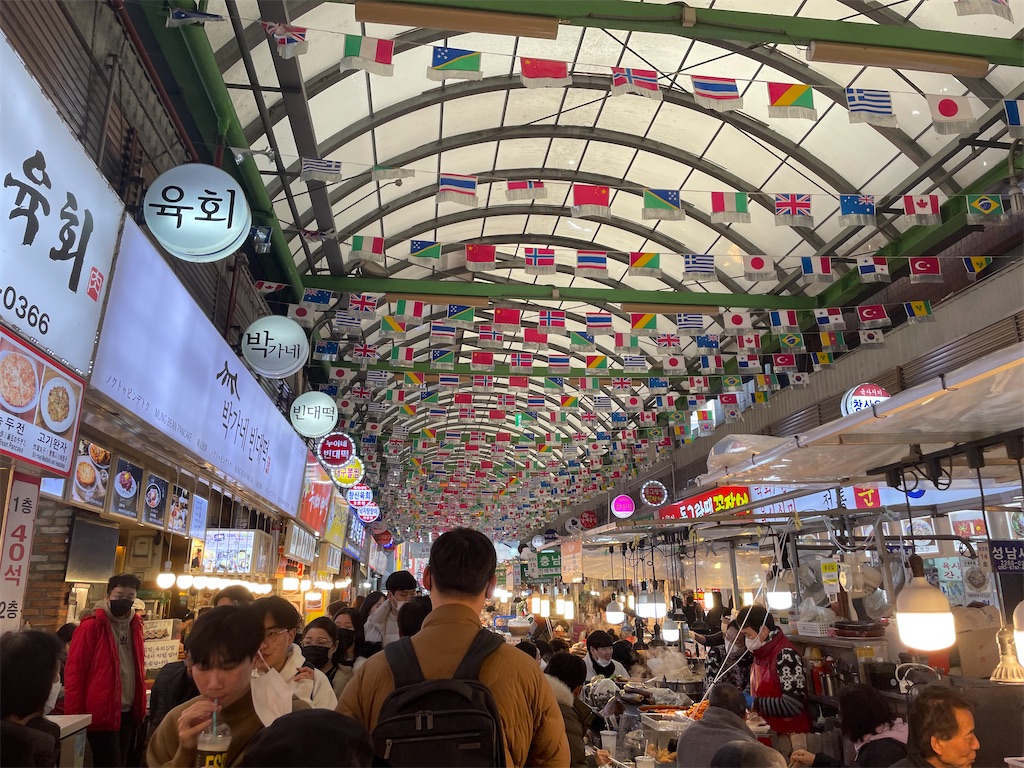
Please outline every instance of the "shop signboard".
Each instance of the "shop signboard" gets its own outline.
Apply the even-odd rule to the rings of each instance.
[[[827,559],[821,561],[820,567],[823,587],[825,594],[831,597],[838,596],[840,589],[840,581],[839,577],[840,573],[839,563],[835,560]]]
[[[284,554],[286,558],[295,560],[310,566],[316,558],[316,539],[313,534],[295,523],[290,523],[288,529],[284,544]]]
[[[169,482],[151,472],[146,475],[145,490],[142,499],[142,522],[162,529],[165,527],[169,488]]]
[[[349,514],[349,506],[339,492],[335,491],[332,495],[326,528],[323,539],[339,548],[344,546],[346,530]]]
[[[318,438],[330,432],[337,425],[338,413],[338,407],[333,398],[323,392],[317,391],[310,391],[301,395],[294,400],[289,410],[291,423],[299,434],[311,438]]]
[[[862,410],[870,409],[874,405],[890,398],[890,394],[881,386],[873,383],[864,383],[852,388],[845,393],[840,406],[841,412],[844,417]]]
[[[305,330],[293,320],[279,315],[270,315],[258,319],[251,324],[242,335],[241,344],[242,356],[255,372],[262,376],[275,379],[287,378],[302,369],[309,357],[309,348]]]
[[[564,583],[580,583],[583,579],[583,543],[579,540],[573,541],[564,541],[561,547],[561,578]]]
[[[136,224],[127,220],[90,386],[279,510],[294,515],[300,495],[307,449],[296,433],[201,310]]]
[[[145,667],[147,671],[158,671],[168,664],[179,661],[180,642],[176,639],[168,640],[149,640],[144,643],[144,651]]]
[[[111,514],[132,519],[138,519],[139,513],[139,501],[140,489],[143,478],[143,468],[126,459],[120,458],[116,462],[114,475],[109,479],[114,493],[110,495],[111,502],[108,510]]]
[[[189,521],[188,534],[191,538],[200,540],[205,539],[208,507],[208,499],[196,493],[192,499],[191,517]]]
[[[365,526],[358,518],[353,511],[349,518],[349,523],[343,551],[353,559],[360,560],[366,537],[366,531]]]
[[[356,513],[361,521],[364,523],[369,524],[376,522],[380,519],[381,515],[379,506],[375,503],[370,503],[357,508],[356,509]]]
[[[172,484],[170,494],[170,515],[167,526],[168,532],[184,536],[187,535],[189,523],[189,511],[191,504],[191,494],[189,490],[177,484]]]
[[[611,503],[611,510],[613,515],[620,519],[627,519],[634,513],[636,506],[634,500],[629,496],[624,494],[615,497]]]
[[[562,555],[558,552],[549,552],[544,551],[536,553],[535,566],[535,573],[537,577],[542,578],[560,577],[562,569]]]
[[[353,507],[357,508],[367,505],[373,501],[373,492],[370,486],[360,483],[347,490],[346,497],[348,504]]]
[[[303,489],[298,512],[298,519],[316,533],[321,534],[325,531],[332,495],[336,493],[335,488],[329,477],[312,455],[308,453]]]
[[[324,436],[320,441],[317,447],[317,455],[323,463],[332,468],[340,468],[349,463],[355,455],[355,444],[351,437],[341,432],[333,432]]]
[[[1024,573],[1024,541],[1010,540],[990,540],[989,545],[989,557],[992,567],[996,573]]]
[[[593,510],[584,510],[579,516],[579,520],[581,527],[585,530],[590,530],[596,527],[598,523],[598,518],[597,513]]]
[[[21,627],[24,602],[39,496],[39,477],[15,472],[13,476],[9,500],[3,526],[2,552],[0,552],[0,573],[4,575],[0,581],[0,634],[17,630]]]
[[[357,456],[353,456],[350,461],[343,466],[336,469],[332,470],[331,475],[336,482],[343,487],[350,488],[360,483],[365,474],[365,467],[363,461]]]
[[[71,473],[85,387],[84,380],[36,351],[4,328],[0,326],[0,453],[66,477]]]
[[[339,547],[328,544],[325,545],[326,553],[324,561],[327,569],[331,574],[340,572],[341,568],[342,551]]]
[[[658,509],[658,520],[693,519],[747,505],[751,500],[750,488],[744,486],[722,486]]]
[[[202,559],[202,572],[208,574],[248,574],[252,572],[255,555],[257,531],[249,530],[223,529],[209,531],[206,536],[204,553]]]
[[[21,62],[5,37],[0,36],[0,69],[4,77],[3,120],[0,126],[0,223],[0,318],[45,352],[85,377],[89,372],[96,335],[122,219],[123,204]]]

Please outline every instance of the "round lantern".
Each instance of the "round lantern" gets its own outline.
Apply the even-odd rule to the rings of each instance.
[[[333,429],[337,422],[338,414],[338,407],[334,400],[328,394],[318,391],[310,391],[301,395],[294,400],[290,409],[290,420],[292,425],[299,434],[305,437],[314,438],[324,436]]]
[[[176,258],[192,262],[211,262],[224,258],[238,250],[251,232],[252,216],[243,190],[231,175],[214,166],[198,163],[174,167],[156,178],[147,191],[143,205],[145,221],[155,239]]]
[[[292,375],[302,369],[309,357],[309,346],[305,331],[291,319],[276,314],[255,320],[243,333],[241,341],[242,354],[247,363],[259,374],[268,378],[281,379]]]

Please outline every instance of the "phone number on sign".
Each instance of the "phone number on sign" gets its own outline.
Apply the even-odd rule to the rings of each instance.
[[[13,286],[9,286],[4,289],[2,296],[3,305],[8,311],[13,311],[18,318],[27,321],[30,327],[36,329],[43,335],[48,334],[50,318],[46,312],[40,312],[40,308],[35,304],[30,304],[28,298],[23,294],[19,294]]]

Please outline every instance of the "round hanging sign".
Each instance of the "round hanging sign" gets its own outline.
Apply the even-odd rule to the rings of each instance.
[[[565,521],[565,529],[568,535],[573,535],[578,534],[583,530],[578,517],[572,517]]]
[[[534,548],[538,550],[544,546],[545,540],[543,535],[538,534],[532,538],[531,543]]]
[[[863,383],[849,390],[845,393],[840,405],[842,416],[848,416],[859,411],[869,409],[874,405],[890,398],[890,394],[882,386],[872,383]]]
[[[559,537],[557,531],[554,529],[547,529],[544,533],[544,537],[545,543],[552,543],[558,541]]]
[[[317,447],[317,455],[326,466],[340,468],[349,463],[355,456],[355,444],[351,437],[341,432],[333,432],[323,436]]]
[[[635,511],[635,502],[629,495],[619,495],[612,500],[611,507],[612,514],[616,517],[622,519],[629,518]]]
[[[592,510],[586,510],[579,515],[579,520],[581,527],[585,530],[589,530],[595,528],[598,523],[597,513]]]
[[[338,413],[338,407],[334,400],[328,395],[319,391],[310,391],[301,395],[294,400],[290,409],[290,416],[291,424],[299,434],[305,437],[314,438],[323,436],[330,432],[337,423]]]
[[[361,458],[354,457],[345,465],[337,469],[332,470],[331,474],[334,480],[343,487],[350,488],[358,484],[364,478],[365,468]]]
[[[365,523],[368,524],[375,522],[380,519],[380,510],[378,505],[374,503],[369,503],[357,509],[357,514],[360,520]]]
[[[373,490],[367,485],[359,483],[355,485],[348,490],[346,494],[346,499],[351,507],[358,508],[368,505],[373,501]]]
[[[271,315],[259,319],[252,323],[242,335],[241,343],[242,355],[255,372],[263,376],[276,379],[287,378],[302,369],[309,357],[309,346],[305,331],[294,321],[283,316]]]
[[[660,481],[649,481],[644,483],[641,489],[641,498],[646,505],[653,506],[661,506],[666,503],[668,496],[666,487]]]
[[[251,213],[244,193],[237,181],[228,173],[211,165],[194,163],[174,167],[157,177],[147,191],[143,205],[145,221],[156,240],[175,257],[189,262],[210,262],[224,258],[238,250],[250,233],[252,225]]]

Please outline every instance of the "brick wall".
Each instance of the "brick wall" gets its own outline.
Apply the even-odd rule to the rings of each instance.
[[[29,576],[24,607],[24,620],[35,629],[55,630],[63,624],[67,606],[66,600],[69,587],[64,580],[73,508],[49,497],[41,496],[39,504],[29,569]]]

